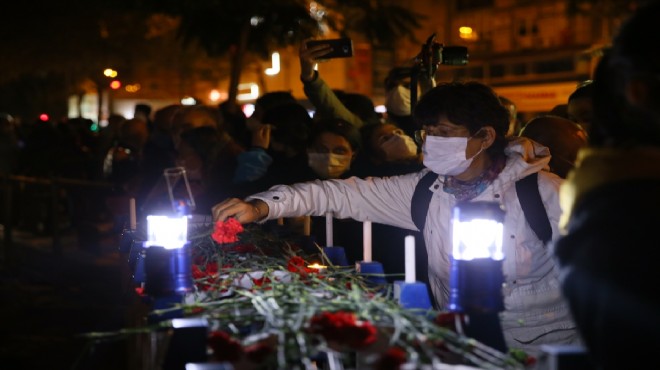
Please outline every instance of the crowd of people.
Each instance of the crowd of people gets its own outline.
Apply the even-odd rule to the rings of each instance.
[[[382,262],[387,273],[403,274],[404,236],[416,236],[418,279],[428,283],[436,308],[447,307],[452,250],[450,223],[452,208],[460,202],[483,201],[500,203],[506,211],[504,241],[505,309],[500,317],[507,346],[537,353],[541,344],[585,344],[596,367],[623,368],[632,362],[620,352],[659,348],[660,323],[657,297],[649,295],[658,279],[651,259],[644,256],[657,243],[644,234],[657,224],[660,129],[660,61],[655,47],[658,33],[652,29],[660,7],[656,1],[624,23],[610,51],[603,58],[592,81],[581,83],[565,104],[523,123],[516,116],[515,103],[480,82],[432,83],[411,107],[409,77],[397,66],[384,82],[387,90],[386,114],[375,113],[373,101],[366,95],[332,90],[315,67],[331,49],[327,45],[301,46],[299,55],[304,93],[314,107],[313,115],[287,91],[268,92],[256,100],[254,113],[247,118],[235,104],[225,102],[216,107],[171,105],[151,112],[148,106],[138,105],[133,119],[114,115],[98,135],[91,135],[91,121],[81,119],[17,126],[10,115],[0,115],[2,173],[45,176],[54,175],[112,182],[115,197],[136,199],[139,217],[172,210],[171,193],[189,199],[193,213],[212,214],[217,221],[233,217],[243,223],[285,222],[298,228],[303,217],[312,217],[311,235],[320,243],[326,239],[325,216],[330,213],[335,219],[335,244],[346,247],[349,263],[362,260],[362,221],[373,221],[373,259]],[[516,182],[534,173],[551,230],[551,241],[540,238],[527,220],[516,190]],[[424,186],[432,193],[420,226],[414,218],[416,189],[424,177],[431,179]],[[165,169],[184,168],[188,180],[168,189]],[[55,165],[44,158],[60,158]]]

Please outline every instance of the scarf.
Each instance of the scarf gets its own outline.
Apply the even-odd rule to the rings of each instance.
[[[443,188],[443,191],[454,196],[458,201],[465,201],[473,199],[480,194],[494,181],[504,168],[506,163],[506,157],[499,157],[498,159],[494,160],[490,167],[483,172],[477,177],[471,180],[463,181],[459,180],[452,176],[445,176]]]

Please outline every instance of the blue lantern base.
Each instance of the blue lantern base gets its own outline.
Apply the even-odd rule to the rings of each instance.
[[[469,321],[465,325],[465,334],[470,337],[475,339],[484,344],[503,353],[507,353],[508,349],[504,338],[498,312],[482,313],[466,312]]]
[[[384,274],[384,269],[382,263],[373,261],[369,262],[361,261],[356,264],[356,269],[359,274],[366,277],[368,282],[374,284],[387,284]]]
[[[327,257],[329,264],[336,266],[348,266],[347,258],[345,252],[344,248],[339,246],[327,246],[323,248],[323,254]]]
[[[504,353],[508,351],[504,338],[498,312],[504,311],[504,301],[502,293],[503,275],[502,269],[503,261],[484,258],[469,260],[452,260],[448,311],[466,314],[468,320],[465,325],[465,333],[469,336],[488,346]]]
[[[394,299],[398,302],[401,307],[408,309],[430,310],[432,307],[426,284],[421,282],[416,282],[408,283],[404,281],[394,281]]]

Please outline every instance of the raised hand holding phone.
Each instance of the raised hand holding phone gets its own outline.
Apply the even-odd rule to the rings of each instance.
[[[307,39],[302,42],[299,53],[301,68],[301,79],[304,81],[311,81],[314,77],[314,71],[316,64],[332,58],[352,56],[353,51],[352,47],[352,43],[350,39],[337,39],[319,40]]]

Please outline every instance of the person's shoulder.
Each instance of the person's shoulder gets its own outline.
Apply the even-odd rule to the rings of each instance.
[[[554,173],[547,170],[542,170],[538,172],[538,180],[539,186],[549,187],[553,188],[558,189],[564,181],[564,179]]]

